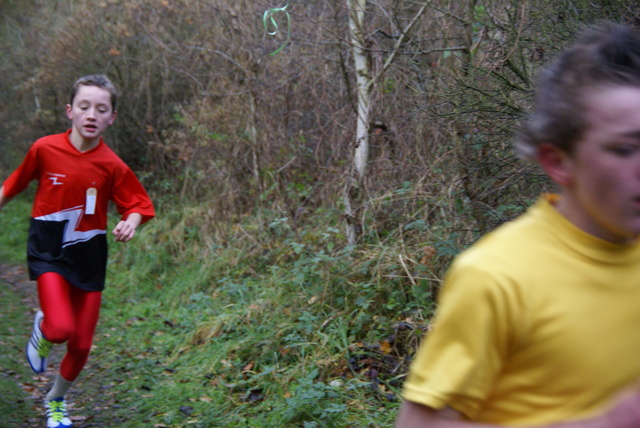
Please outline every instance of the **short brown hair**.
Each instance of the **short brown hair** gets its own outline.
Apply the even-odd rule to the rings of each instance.
[[[117,98],[118,96],[115,86],[107,76],[103,74],[94,74],[81,77],[76,81],[72,87],[70,101],[72,106],[80,86],[95,86],[107,90],[111,95],[112,110],[116,111]]]
[[[533,111],[522,127],[516,139],[516,152],[524,159],[535,160],[537,146],[543,143],[548,143],[556,146],[570,154],[588,125],[585,114],[584,92],[605,86],[633,86],[640,87],[640,32],[629,26],[610,22],[606,22],[586,29],[572,46],[549,64],[542,72],[538,82]]]

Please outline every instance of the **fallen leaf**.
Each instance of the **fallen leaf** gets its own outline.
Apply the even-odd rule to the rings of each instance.
[[[380,342],[380,348],[383,353],[387,354],[391,353],[392,349],[392,348],[391,344],[387,341],[386,340]]]

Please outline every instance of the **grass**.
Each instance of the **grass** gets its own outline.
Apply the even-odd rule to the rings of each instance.
[[[24,347],[26,343],[25,331],[28,331],[28,323],[24,315],[24,311],[10,310],[6,309],[24,308],[24,304],[21,300],[21,296],[13,291],[7,282],[0,280],[0,297],[3,303],[3,310],[0,314],[0,345],[2,349],[0,356],[0,391],[2,391],[2,400],[0,400],[0,426],[25,426],[20,423],[29,419],[32,414],[32,402],[23,387],[28,387],[32,381],[29,367],[23,363],[24,353]]]
[[[38,377],[34,376],[24,358],[24,351],[31,325],[31,300],[25,299],[24,290],[29,290],[31,284],[22,282],[20,289],[16,290],[14,282],[26,281],[26,273],[21,266],[16,268],[17,264],[24,265],[30,205],[28,192],[17,197],[0,212],[0,221],[2,228],[0,235],[0,298],[3,308],[0,312],[0,343],[2,351],[0,355],[0,389],[2,396],[0,403],[0,426],[31,426],[34,420],[34,402],[30,394],[37,388]]]
[[[399,402],[398,393],[406,367],[407,346],[416,346],[420,335],[419,325],[432,309],[428,286],[410,285],[397,262],[386,265],[393,257],[382,247],[372,247],[355,255],[350,251],[327,251],[337,232],[327,227],[300,237],[280,219],[271,223],[271,236],[247,235],[245,231],[262,229],[253,223],[239,224],[234,235],[224,237],[235,245],[207,244],[198,231],[177,240],[176,227],[183,233],[189,215],[160,217],[146,227],[134,243],[118,248],[112,258],[110,287],[105,294],[103,318],[95,356],[122,375],[122,392],[129,388],[143,395],[127,423],[175,426],[335,427],[356,426],[382,427],[392,425]],[[382,278],[382,264],[386,271],[398,273],[396,280]],[[412,327],[400,332],[397,326],[404,322]],[[101,354],[100,348],[119,351]]]
[[[74,387],[77,412],[87,426],[170,427],[391,427],[400,402],[399,394],[410,355],[415,351],[433,306],[438,274],[431,261],[415,262],[423,256],[424,244],[370,244],[354,249],[337,249],[342,239],[334,224],[339,222],[339,212],[327,212],[308,227],[298,229],[287,219],[263,211],[260,216],[240,218],[233,226],[216,228],[197,221],[207,207],[160,208],[158,218],[144,226],[131,243],[112,245],[108,277],[98,329],[89,363]],[[3,260],[15,262],[21,259],[17,249],[24,246],[25,203],[18,200],[8,205],[1,217],[23,231],[0,234]],[[17,390],[13,383],[28,376],[21,361],[27,326],[11,338],[11,361],[2,360],[12,375],[3,377],[3,388]],[[4,327],[31,322],[21,310]],[[25,403],[22,416],[34,418],[34,411]]]
[[[26,252],[26,242],[28,234],[30,206],[30,202],[33,195],[31,191],[27,191],[16,197],[0,211],[0,223],[1,227],[0,238],[0,261],[11,263],[24,263]]]

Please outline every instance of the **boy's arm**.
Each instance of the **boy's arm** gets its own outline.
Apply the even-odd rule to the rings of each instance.
[[[486,426],[484,425],[474,424],[462,422],[462,415],[454,409],[447,407],[441,410],[437,410],[424,405],[405,400],[401,406],[398,418],[396,422],[396,428],[418,428],[422,427],[437,428],[454,428],[470,426],[477,427]]]
[[[463,421],[461,414],[450,408],[436,410],[424,405],[405,400],[400,410],[396,424],[396,428],[499,428],[499,425],[485,424]],[[634,428],[640,426],[640,389],[623,395],[614,407],[603,415],[594,418],[571,422],[546,425],[538,428]]]
[[[128,215],[127,220],[121,220],[115,227],[112,232],[115,236],[115,242],[127,242],[131,240],[135,234],[137,227],[141,224],[142,220],[142,215],[138,213],[132,213]]]

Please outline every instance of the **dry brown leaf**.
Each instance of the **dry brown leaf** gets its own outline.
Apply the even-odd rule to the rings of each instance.
[[[392,347],[390,343],[387,341],[385,340],[380,342],[380,348],[383,353],[387,354],[391,353],[392,349]]]

